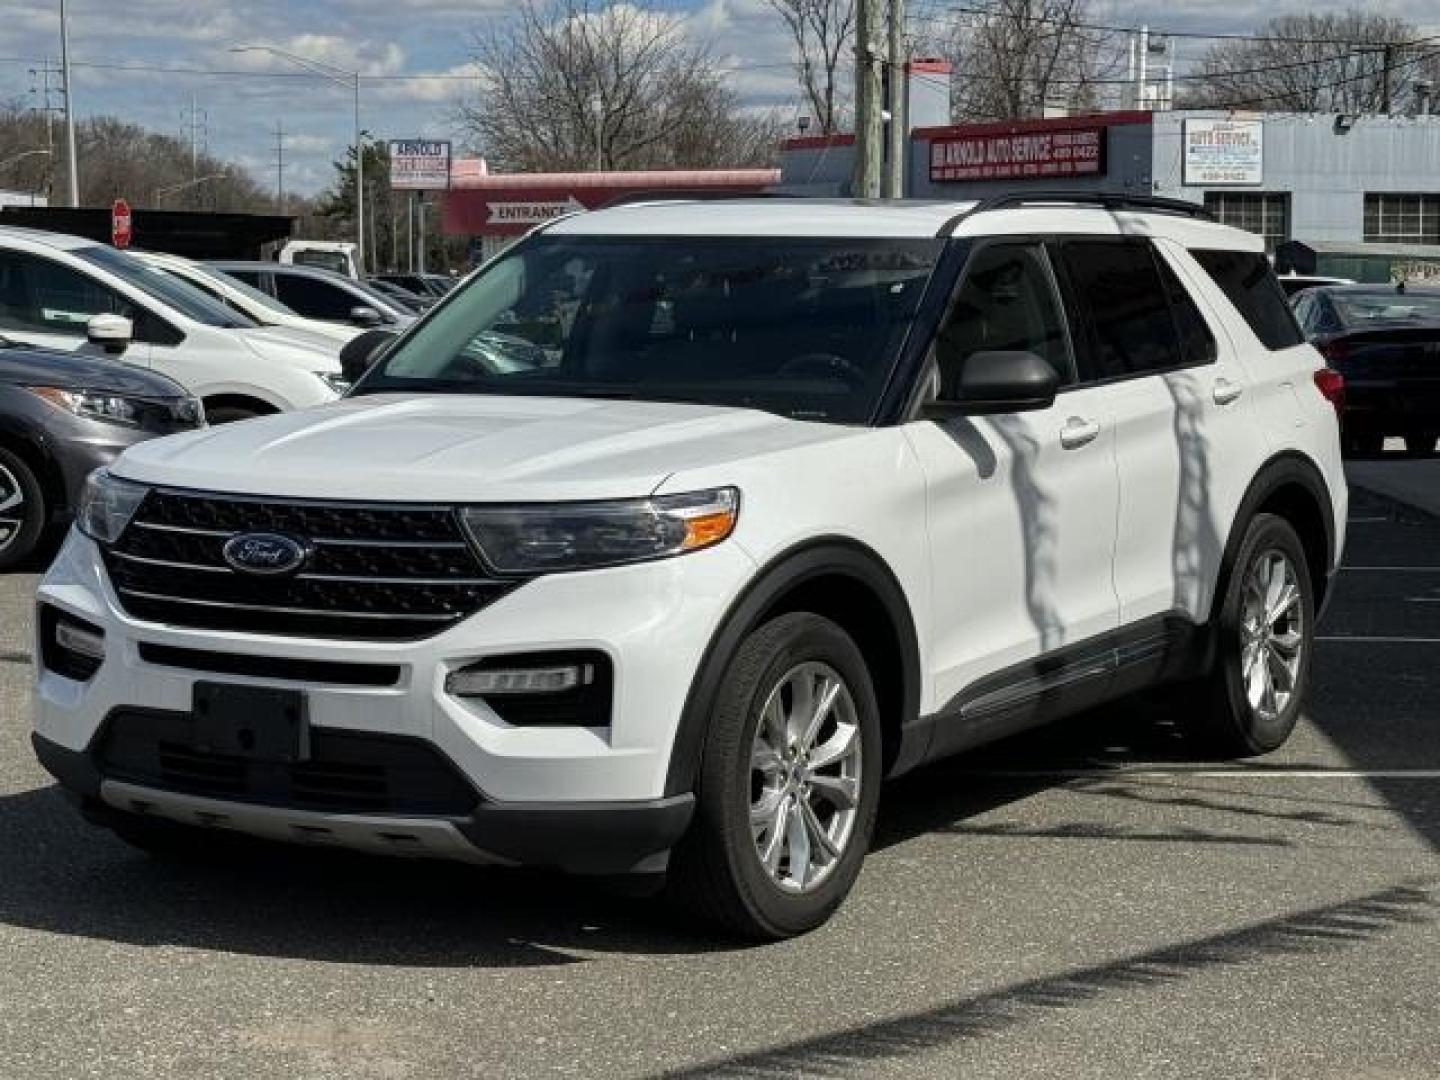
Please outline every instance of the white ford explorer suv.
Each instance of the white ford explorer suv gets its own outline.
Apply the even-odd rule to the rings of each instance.
[[[93,479],[78,525],[39,589],[35,749],[90,817],[143,848],[173,852],[218,842],[217,829],[286,841],[603,873],[660,873],[703,913],[748,936],[781,937],[816,927],[839,905],[861,870],[887,776],[1143,688],[1161,688],[1210,753],[1252,756],[1280,746],[1301,710],[1317,613],[1340,554],[1346,505],[1334,407],[1342,388],[1299,334],[1257,237],[1220,226],[1186,204],[1057,195],[969,204],[757,200],[634,204],[557,220],[506,252],[396,340],[347,398],[329,407],[138,445]]]

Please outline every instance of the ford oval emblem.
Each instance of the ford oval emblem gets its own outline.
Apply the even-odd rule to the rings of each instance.
[[[285,535],[258,532],[238,534],[227,541],[222,550],[223,559],[234,569],[243,573],[268,576],[279,576],[294,572],[305,562],[309,554],[308,546]]]

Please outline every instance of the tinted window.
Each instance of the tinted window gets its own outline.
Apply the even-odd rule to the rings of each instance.
[[[359,386],[362,393],[389,390],[670,400],[757,408],[803,419],[859,422],[872,416],[943,246],[942,240],[661,237],[575,237],[540,235],[513,247],[402,340]]]
[[[1226,295],[1262,343],[1271,350],[1283,349],[1302,343],[1304,338],[1268,259],[1263,254],[1220,250],[1196,250],[1191,253]]]
[[[235,268],[233,269],[226,269],[221,272],[250,286],[258,288],[260,283],[261,273],[257,270]]]
[[[277,272],[274,278],[278,298],[288,307],[306,317],[332,321],[349,322],[351,310],[357,306],[364,306],[364,302],[340,287],[329,282],[303,275]]]
[[[1075,380],[1061,312],[1051,285],[1042,250],[1038,245],[996,244],[979,249],[971,258],[947,323],[941,332],[943,365],[940,372],[942,396],[952,396],[965,362],[975,353],[989,351],[1030,351],[1051,363],[1065,384]]]
[[[172,345],[184,338],[171,326],[96,280],[72,268],[42,257],[14,251],[0,251],[0,330],[39,332],[77,338],[85,338],[87,321],[96,314],[118,314],[133,320],[135,341]]]
[[[1089,355],[1081,354],[1081,376],[1088,381],[1139,375],[1182,367],[1183,360],[1165,284],[1148,243],[1123,241],[1078,241],[1063,243],[1061,250],[1068,277],[1088,327]]]
[[[1387,322],[1440,322],[1440,291],[1398,290],[1391,287],[1377,290],[1337,290],[1328,294],[1342,322],[1352,328]]]
[[[1214,362],[1217,352],[1215,340],[1199,309],[1173,269],[1160,253],[1152,251],[1169,299],[1183,363],[1188,366],[1199,365]]]

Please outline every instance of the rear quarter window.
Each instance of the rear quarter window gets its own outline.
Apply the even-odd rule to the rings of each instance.
[[[1303,343],[1305,338],[1269,261],[1265,254],[1224,250],[1192,250],[1191,254],[1221,289],[1261,342],[1270,350],[1280,350]]]

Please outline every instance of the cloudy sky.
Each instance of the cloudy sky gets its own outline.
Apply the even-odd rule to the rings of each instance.
[[[511,0],[68,0],[78,115],[109,114],[181,135],[192,94],[205,120],[207,149],[252,169],[269,184],[274,180],[274,130],[277,120],[285,127],[286,189],[312,192],[330,181],[330,164],[351,137],[350,91],[298,73],[294,67],[265,53],[231,53],[237,45],[272,45],[366,75],[362,103],[365,127],[377,137],[456,137],[451,120],[454,104],[468,94],[468,45],[476,28],[506,15]],[[684,17],[688,33],[707,44],[728,69],[747,105],[798,112],[785,35],[767,0],[634,0],[639,5]],[[1175,30],[1246,31],[1279,12],[1345,6],[1301,0],[1282,6],[1250,0],[1194,0],[1181,4],[1110,2],[1095,5],[1095,18],[1128,26],[1142,21]],[[59,52],[59,0],[4,0],[0,22],[0,100],[31,99],[32,69]],[[1432,0],[1378,0],[1365,10],[1405,16],[1419,23],[1436,20]],[[936,0],[916,0],[921,13],[950,5]]]

